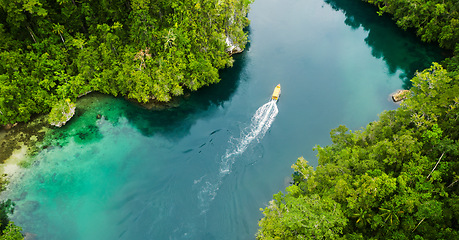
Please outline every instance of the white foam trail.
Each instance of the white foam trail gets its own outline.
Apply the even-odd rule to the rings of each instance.
[[[226,150],[226,154],[222,158],[220,169],[220,173],[224,175],[228,174],[230,172],[232,164],[233,164],[236,156],[242,154],[253,140],[257,140],[258,141],[262,139],[270,127],[278,113],[278,109],[275,101],[270,101],[259,108],[254,115],[251,120],[251,125],[242,131],[240,139],[236,139],[235,138],[236,142],[233,147]]]
[[[215,197],[220,186],[223,178],[231,172],[232,167],[236,160],[237,156],[241,155],[247,148],[253,140],[257,140],[259,142],[264,136],[269,129],[278,113],[276,101],[271,101],[258,108],[251,120],[251,125],[241,131],[240,138],[231,138],[230,142],[232,145],[221,158],[220,166],[218,176],[214,179],[207,180],[199,193],[198,196],[204,208],[203,212],[207,212],[208,205]]]

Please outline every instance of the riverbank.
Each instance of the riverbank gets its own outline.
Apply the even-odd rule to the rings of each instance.
[[[44,138],[48,130],[50,129],[46,116],[42,115],[43,116],[36,116],[34,119],[27,123],[20,123],[13,127],[9,129],[0,129],[0,164],[7,164],[11,160],[17,162],[19,157],[20,158],[24,157],[30,154],[36,153],[38,150],[37,144],[41,142]],[[3,174],[4,173],[3,169],[1,170]]]
[[[55,4],[55,1],[45,1],[27,19],[31,22],[40,22],[42,26],[31,26],[24,20],[13,23],[0,18],[0,31],[5,37],[0,43],[0,76],[0,93],[10,97],[0,99],[0,124],[9,124],[17,122],[27,122],[34,114],[56,112],[52,121],[58,126],[72,114],[72,101],[89,91],[97,91],[115,96],[125,96],[143,102],[153,99],[162,102],[168,102],[172,97],[182,95],[186,89],[195,90],[219,82],[219,70],[233,65],[234,61],[230,54],[242,51],[247,41],[247,34],[244,29],[249,23],[247,17],[250,1],[211,1],[205,4],[196,4],[186,1],[180,4],[168,1],[148,6],[135,2],[117,1],[101,8],[98,3],[94,2],[82,8],[72,4]],[[60,38],[49,31],[43,33],[38,41],[35,35],[41,27],[59,32]],[[9,30],[13,28],[28,29],[30,34],[26,37],[21,33]],[[141,26],[147,26],[140,36],[128,29],[137,29]],[[13,10],[0,7],[7,16],[17,15]],[[150,13],[147,19],[138,9]],[[98,28],[84,28],[97,22]],[[70,15],[81,16],[78,21]],[[16,65],[21,65],[21,72],[16,69]],[[46,43],[48,47],[44,48],[39,43]],[[69,15],[55,14],[64,11]]]
[[[54,127],[49,124],[47,114],[36,115],[33,119],[26,123],[19,123],[12,127],[0,129],[0,174],[12,175],[19,169],[28,165],[27,159],[34,156],[42,150],[56,145],[60,146],[65,145],[69,135],[74,135],[77,141],[87,141],[99,137],[93,126],[96,120],[101,119],[116,121],[119,117],[123,115],[129,104],[153,111],[163,110],[180,106],[182,97],[173,98],[170,102],[164,103],[153,101],[144,104],[133,100],[125,99],[128,101],[120,100],[125,103],[121,108],[113,107],[106,108],[114,97],[96,92],[94,92],[81,97],[77,101],[77,106],[75,116],[68,121],[75,122],[79,125],[82,123],[89,125],[82,125],[75,128],[80,130],[67,133],[65,125],[60,128]],[[182,98],[188,98],[190,94],[186,93]],[[75,121],[77,118],[83,118],[83,121]]]
[[[4,128],[0,129],[0,173],[9,179],[23,167],[27,167],[30,163],[28,163],[28,159],[30,159],[44,149],[54,146],[59,146],[65,144],[61,139],[66,139],[65,131],[60,128],[54,127],[50,125],[46,114],[42,114],[36,116],[27,123],[19,123],[15,126],[10,128]],[[78,105],[74,118],[80,117],[84,115],[87,119],[92,118],[94,122],[98,115],[107,119],[112,118],[116,115],[106,111],[100,111],[100,107],[93,103],[104,102],[113,97],[99,93],[91,93],[77,100]],[[80,133],[73,133],[83,138],[88,137],[88,133]],[[91,132],[91,129],[81,125],[81,131]],[[93,104],[95,108],[91,110]],[[75,120],[71,118],[70,122]],[[91,114],[91,117],[86,116]]]

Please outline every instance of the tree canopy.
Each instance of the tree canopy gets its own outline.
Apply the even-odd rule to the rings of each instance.
[[[52,107],[59,106],[59,102],[69,99],[73,102],[77,97],[90,91],[96,91],[117,96],[122,95],[143,102],[151,100],[162,101],[169,101],[171,97],[181,95],[186,89],[193,90],[219,81],[218,69],[232,65],[233,61],[227,50],[227,40],[242,49],[247,41],[247,36],[243,29],[248,25],[247,12],[251,0],[179,0],[175,1],[153,0],[108,1],[44,0],[0,0],[0,124],[28,121],[32,115],[38,113],[48,113]]]
[[[455,0],[425,0],[421,1],[417,0],[363,0],[379,7],[378,15],[379,13],[381,15],[386,12],[393,15],[393,18],[402,29],[414,28],[422,40],[429,42],[438,42],[442,48],[454,49],[459,42],[459,2]]]
[[[406,99],[397,110],[383,112],[377,121],[370,123],[361,131],[350,131],[344,125],[332,130],[330,134],[333,144],[326,147],[316,146],[319,165],[315,169],[303,158],[299,158],[293,166],[293,185],[287,188],[286,193],[278,193],[265,209],[261,209],[264,216],[259,222],[258,239],[459,239],[459,130],[458,126],[459,110],[459,70],[459,6],[456,0],[432,0],[424,1],[402,0],[363,0],[378,6],[380,15],[387,12],[393,15],[399,26],[405,29],[414,28],[424,41],[437,41],[442,47],[455,50],[454,56],[446,60],[441,64],[433,63],[431,67],[419,73],[411,80],[412,87]]]
[[[451,78],[440,64],[434,63],[432,67],[418,74],[412,79],[413,85],[409,96],[397,110],[382,113],[377,121],[368,124],[365,129],[358,131],[349,131],[346,127],[341,126],[331,131],[332,145],[325,147],[317,146],[319,165],[315,170],[302,157],[291,167],[296,171],[293,175],[294,185],[289,187],[286,194],[278,193],[263,212],[265,216],[259,223],[258,239],[444,239],[459,239],[459,164],[457,160],[459,156],[458,103],[459,84]]]
[[[9,198],[8,200],[2,201],[0,203],[0,240],[20,240],[24,239],[23,235],[21,233],[21,228],[17,226],[12,222],[9,220],[9,216],[8,215],[13,213],[14,211],[14,204]]]

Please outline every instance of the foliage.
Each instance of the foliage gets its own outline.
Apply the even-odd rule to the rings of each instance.
[[[0,235],[0,240],[20,240],[24,239],[24,237],[20,231],[22,230],[22,228],[17,226],[12,222],[10,221],[6,227],[3,231],[1,237]]]
[[[459,156],[458,103],[459,82],[453,80],[442,66],[433,62],[432,67],[416,75],[412,80],[413,86],[408,97],[397,110],[384,112],[380,115],[379,120],[368,124],[366,128],[360,131],[349,131],[346,127],[341,126],[331,131],[332,145],[325,147],[317,146],[319,165],[315,170],[302,157],[292,166],[295,171],[293,175],[294,185],[288,188],[286,194],[277,193],[268,207],[263,210],[264,217],[259,223],[258,239],[274,239],[278,236],[289,236],[281,239],[302,239],[315,238],[328,239],[327,235],[303,231],[304,226],[315,225],[315,230],[327,229],[335,234],[334,238],[357,239],[459,239],[459,164],[457,160]],[[317,211],[317,207],[324,205],[330,206],[332,202],[341,211],[338,226],[336,219],[338,214],[330,215],[330,208]],[[315,219],[324,218],[323,225],[314,224]],[[317,203],[311,206],[311,199],[316,199]],[[289,225],[285,222],[287,218],[291,219]]]
[[[308,195],[303,195],[298,186],[294,185],[287,188],[288,195],[280,193],[274,195],[274,199],[270,202],[268,207],[263,210],[265,217],[260,222],[260,228],[258,235],[258,239],[315,239],[319,237],[325,239],[337,239],[343,228],[346,224],[347,219],[344,216],[340,205],[331,198],[321,198],[318,194]]]
[[[183,94],[185,89],[194,90],[219,81],[218,69],[231,65],[233,61],[230,55],[225,51],[227,47],[225,39],[229,37],[235,45],[243,48],[248,38],[242,29],[249,24],[246,16],[250,0],[195,0],[191,1],[179,0],[172,1],[156,0],[105,1],[41,0],[0,0],[0,124],[28,121],[34,113],[47,113],[62,99],[69,99],[73,102],[78,96],[91,91],[97,91],[108,94],[125,96],[143,102],[152,100],[161,101],[169,101],[171,97]]]
[[[439,41],[441,47],[450,49],[454,49],[459,40],[459,3],[455,0],[428,0],[424,1],[406,0],[363,0],[379,7],[378,15],[379,13],[381,15],[386,12],[392,14],[398,25],[404,29],[415,28],[418,34],[424,41],[431,42]]]
[[[51,125],[61,127],[59,126],[65,125],[66,122],[74,115],[75,111],[76,105],[69,100],[71,99],[67,99],[65,100],[61,100],[56,102],[51,111],[49,115],[48,120]]]
[[[435,62],[431,67],[416,75],[412,80],[413,86],[407,98],[398,110],[383,112],[378,121],[368,124],[364,130],[352,132],[342,125],[331,131],[332,145],[325,147],[317,146],[319,165],[315,171],[304,158],[299,158],[293,167],[294,192],[290,186],[285,194],[276,194],[273,201],[263,211],[264,217],[259,223],[258,239],[294,239],[329,238],[326,234],[318,235],[312,232],[304,234],[303,227],[311,224],[313,219],[324,216],[328,224],[316,225],[316,229],[328,229],[335,234],[334,239],[459,239],[459,164],[457,160],[459,153],[458,107],[459,77],[459,6],[455,0],[363,0],[379,7],[378,14],[391,13],[399,26],[405,29],[414,28],[425,42],[438,41],[443,48],[455,49],[454,56],[442,62],[449,72]],[[333,231],[337,227],[329,210],[318,212],[313,207],[309,206],[310,198],[319,199],[318,206],[331,201],[340,207],[344,221],[340,221],[339,231]],[[287,218],[303,224],[291,224],[286,227]],[[294,208],[288,208],[287,214],[278,210],[294,204]]]
[[[12,214],[14,210],[14,203],[9,199],[1,202],[0,203],[0,232],[3,232],[4,230],[7,226],[9,222],[8,214]]]

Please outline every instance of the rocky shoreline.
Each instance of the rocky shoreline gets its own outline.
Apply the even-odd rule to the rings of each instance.
[[[404,100],[405,98],[406,100],[407,94],[411,91],[407,90],[398,90],[398,91],[392,94],[391,95],[392,100],[395,102],[399,102]]]

